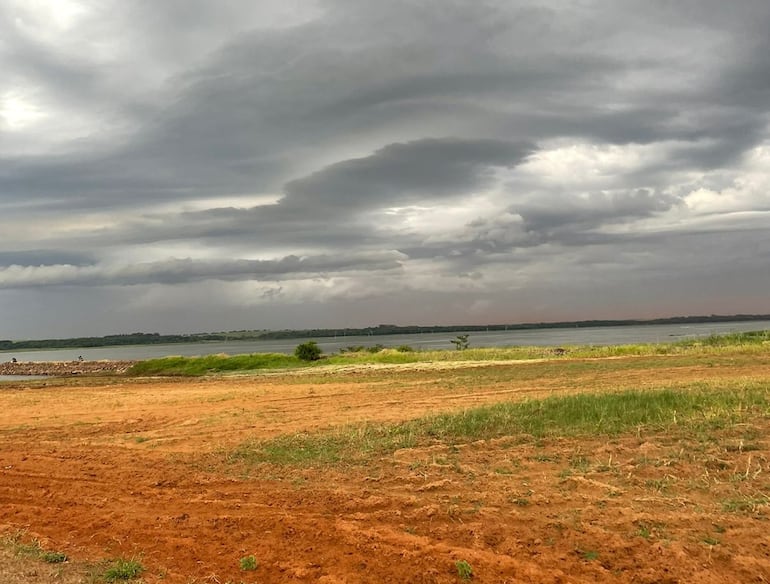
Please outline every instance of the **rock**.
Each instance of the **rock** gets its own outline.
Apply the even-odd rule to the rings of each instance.
[[[42,362],[24,362],[19,360],[0,363],[0,375],[35,375],[64,376],[90,374],[119,374],[124,373],[137,361],[82,361],[76,360],[64,362],[60,361]]]

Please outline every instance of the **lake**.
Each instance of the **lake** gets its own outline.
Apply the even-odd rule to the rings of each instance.
[[[511,346],[521,345],[540,346],[595,345],[626,344],[675,341],[690,338],[729,333],[770,329],[770,321],[618,326],[613,327],[569,328],[505,331],[468,332],[470,347]],[[173,355],[192,356],[223,353],[232,355],[260,352],[274,352],[290,354],[303,339],[285,339],[287,340],[241,341],[86,348],[0,352],[0,360],[9,360],[14,356],[20,361],[66,361],[77,360],[80,355],[86,360],[140,360]],[[449,341],[463,332],[333,337],[315,339],[325,353],[332,353],[351,345],[371,346],[377,344],[393,347],[408,345],[417,349],[451,349],[455,347]]]

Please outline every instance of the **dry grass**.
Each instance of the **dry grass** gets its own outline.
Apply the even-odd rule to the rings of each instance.
[[[90,584],[87,566],[71,562],[56,564],[48,564],[36,558],[18,554],[12,545],[2,543],[0,547],[0,581],[4,584],[49,584],[53,583],[62,584]]]

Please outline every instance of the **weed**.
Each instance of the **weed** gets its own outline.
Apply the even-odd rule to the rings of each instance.
[[[112,561],[101,574],[101,578],[106,582],[111,583],[123,581],[129,581],[139,577],[145,570],[141,563],[134,559],[125,559],[122,558]]]
[[[739,453],[746,452],[761,450],[761,448],[758,444],[754,443],[745,443],[742,439],[737,445],[731,444],[725,446],[725,450],[728,452],[735,452]]]
[[[738,498],[728,499],[722,502],[722,509],[727,512],[735,513],[748,512],[753,513],[757,512],[759,508],[768,504],[768,497],[752,497],[744,496]]]
[[[242,557],[239,561],[239,566],[242,571],[253,571],[257,569],[259,565],[259,563],[253,554],[248,556]]]
[[[663,494],[674,481],[671,477],[668,475],[660,479],[649,479],[645,481],[645,486]]]
[[[425,468],[427,462],[423,461],[414,461],[409,464],[409,470],[414,471],[420,470]]]
[[[68,557],[64,553],[53,551],[47,551],[42,553],[41,558],[44,562],[52,564],[62,563],[67,561]]]
[[[599,552],[591,550],[587,551],[584,551],[578,550],[579,555],[585,560],[588,561],[592,561],[598,559],[599,555]]]
[[[471,565],[465,560],[458,560],[454,563],[457,573],[458,577],[462,580],[470,580],[473,576],[473,570]]]
[[[558,462],[560,457],[557,455],[550,455],[541,454],[530,457],[530,459],[540,462]]]
[[[39,541],[35,538],[29,542],[24,542],[24,532],[18,532],[14,534],[2,537],[1,543],[10,547],[16,555],[42,560],[47,563],[54,564],[66,562],[68,558],[65,553],[54,551],[50,551],[43,549]]]
[[[710,536],[706,536],[708,537],[703,538],[702,542],[710,546],[714,546],[720,544],[719,540]]]
[[[13,550],[16,555],[35,558],[39,558],[44,552],[38,540],[35,539],[30,542],[23,541],[24,537],[24,532],[19,532],[5,537],[4,540]]]
[[[590,464],[588,459],[584,456],[580,455],[575,455],[570,459],[569,463],[570,467],[583,474],[587,472],[589,468]]]

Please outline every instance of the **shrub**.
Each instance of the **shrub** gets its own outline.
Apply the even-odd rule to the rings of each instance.
[[[348,353],[354,353],[363,352],[366,348],[365,346],[361,345],[351,345],[340,349],[339,351],[341,354]]]
[[[457,350],[467,350],[470,345],[469,341],[469,337],[468,333],[463,335],[457,335],[455,339],[450,340],[451,343],[455,345]]]
[[[407,345],[401,345],[395,348],[399,352],[414,352],[414,350],[411,346]]]
[[[322,351],[315,341],[308,341],[297,346],[295,350],[294,355],[301,360],[306,361],[314,361],[319,359]]]
[[[253,554],[249,556],[246,556],[240,559],[239,562],[240,569],[243,571],[253,571],[257,569],[259,565],[259,563]]]

